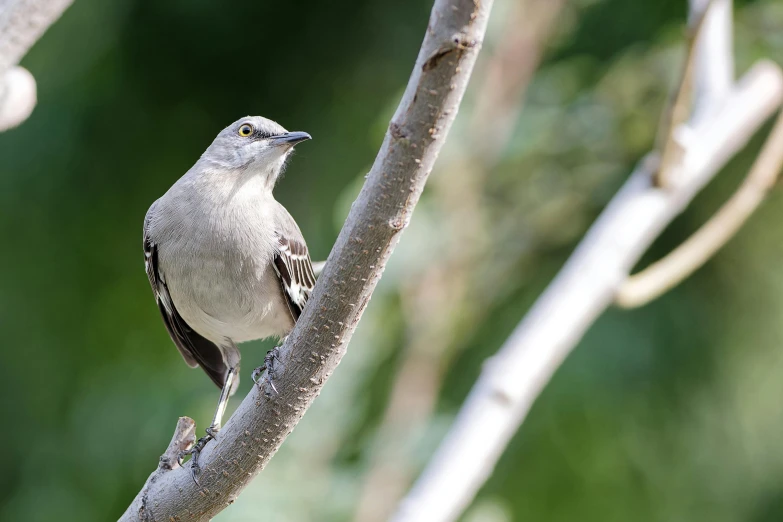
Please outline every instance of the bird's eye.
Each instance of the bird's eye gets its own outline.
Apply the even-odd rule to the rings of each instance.
[[[247,137],[251,135],[252,134],[254,130],[252,125],[245,123],[247,124],[244,124],[239,127],[238,134],[243,137]]]

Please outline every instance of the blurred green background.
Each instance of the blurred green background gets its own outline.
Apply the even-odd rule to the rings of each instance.
[[[146,208],[192,165],[221,128],[245,114],[260,114],[315,137],[299,149],[276,193],[301,225],[315,259],[325,259],[368,169],[410,72],[427,23],[430,1],[343,0],[299,2],[116,1],[78,0],[24,58],[39,84],[39,103],[32,117],[19,128],[0,134],[0,230],[5,244],[0,260],[0,413],[4,423],[0,456],[0,521],[107,521],[119,517],[153,469],[180,415],[193,416],[202,429],[210,419],[218,391],[202,372],[188,369],[164,331],[143,270],[141,227]],[[423,467],[479,373],[482,361],[496,351],[639,159],[653,146],[659,114],[681,65],[685,0],[497,0],[487,39],[458,120],[419,207],[336,374],[271,464],[217,521],[382,521]],[[464,521],[783,521],[783,231],[783,199],[778,189],[735,239],[691,279],[652,305],[632,312],[611,310],[597,322],[545,391],[466,516]],[[783,64],[783,4],[778,0],[736,1],[737,73],[764,56]],[[664,234],[644,262],[660,257],[699,226],[738,184],[762,142],[760,135]],[[241,397],[269,344],[245,345]]]

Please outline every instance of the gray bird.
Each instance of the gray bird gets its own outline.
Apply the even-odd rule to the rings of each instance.
[[[220,429],[228,399],[237,389],[240,358],[238,343],[271,337],[285,338],[302,312],[316,280],[305,241],[297,224],[285,208],[274,199],[272,191],[295,145],[312,137],[305,132],[289,132],[273,121],[260,117],[245,117],[221,131],[194,166],[151,206],[145,217],[143,241],[146,271],[166,328],[185,361],[191,367],[200,366],[222,391],[212,424],[191,451],[193,477],[198,473],[198,454]],[[254,380],[265,368],[272,384],[272,367],[277,353],[275,348],[264,358],[265,365],[252,372]]]

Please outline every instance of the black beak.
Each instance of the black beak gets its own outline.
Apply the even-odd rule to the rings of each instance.
[[[273,144],[280,145],[286,144],[292,146],[304,141],[312,139],[308,133],[304,132],[288,132],[288,133],[277,136],[272,137],[271,140]]]

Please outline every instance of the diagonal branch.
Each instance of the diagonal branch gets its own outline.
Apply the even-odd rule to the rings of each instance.
[[[391,122],[377,158],[337,240],[304,313],[282,348],[276,383],[279,395],[254,387],[222,430],[217,441],[210,443],[200,457],[202,468],[201,489],[191,480],[188,466],[170,471],[142,489],[146,496],[145,511],[137,510],[138,497],[120,520],[209,520],[235,500],[242,490],[265,466],[304,414],[338,364],[402,231],[406,227],[457,112],[485,32],[492,0],[436,0],[418,58],[402,100]]]
[[[657,154],[650,155],[643,161],[595,222],[560,272],[516,328],[499,352],[485,366],[445,439],[392,520],[396,522],[445,522],[457,519],[489,476],[509,441],[550,379],[590,326],[612,302],[630,270],[663,230],[779,107],[783,98],[783,74],[777,65],[762,61],[754,66],[738,84],[708,107],[702,105],[697,119],[682,127],[688,139],[683,141],[680,165],[670,184],[656,184],[661,162]],[[726,22],[720,16],[705,17],[705,25]],[[702,27],[706,34],[719,33],[711,27]],[[713,7],[719,3],[727,0],[713,0]],[[702,71],[711,70],[707,63]]]
[[[654,155],[643,161],[596,221],[564,267],[494,357],[488,361],[445,439],[393,519],[394,522],[442,522],[455,520],[488,477],[506,446],[541,391],[590,326],[613,301],[616,292],[632,267],[668,224],[676,217],[695,195],[747,141],[759,127],[779,106],[783,97],[783,76],[777,66],[763,62],[752,69],[726,102],[726,107],[693,131],[701,137],[686,150],[684,167],[676,190],[658,188],[652,181],[659,162]]]

